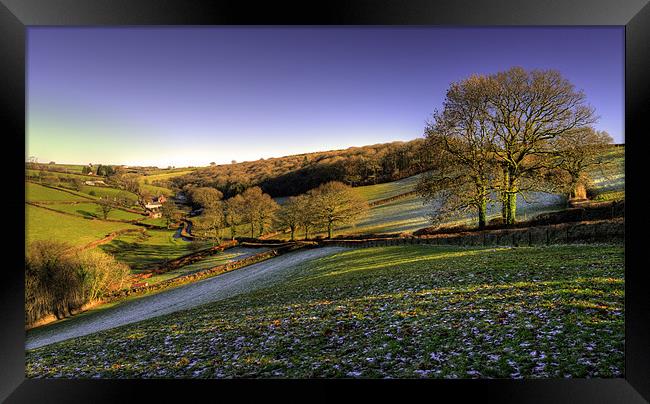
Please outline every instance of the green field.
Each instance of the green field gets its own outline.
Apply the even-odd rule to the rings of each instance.
[[[624,246],[584,245],[514,248],[471,248],[432,246],[399,246],[349,250],[297,266],[280,284],[207,305],[27,351],[26,377],[209,378],[236,377],[505,378],[623,377],[624,371]]]
[[[75,178],[79,179],[83,181],[90,180],[102,179],[100,177],[82,174],[80,169],[79,172],[70,172],[66,173],[53,171],[43,171],[49,175],[52,175],[59,178]],[[28,176],[39,176],[42,171],[31,169],[27,169],[26,172]]]
[[[103,219],[103,215],[99,209],[99,205],[90,202],[88,203],[66,204],[47,204],[48,208],[81,216],[87,218],[98,218]],[[107,219],[123,220],[127,221],[141,219],[145,216],[134,213],[118,209],[114,209],[109,212]]]
[[[233,248],[211,256],[189,265],[157,275],[153,275],[145,280],[150,284],[155,284],[166,280],[193,273],[206,269],[212,268],[216,266],[224,264],[252,253],[251,251],[238,248]],[[254,249],[254,253],[262,252],[267,249]],[[206,247],[210,245],[207,243]]]
[[[113,254],[118,260],[127,264],[136,272],[153,267],[167,260],[180,257],[191,252],[189,248],[190,243],[174,237],[176,230],[147,230],[144,235],[138,234],[127,234],[119,236],[110,242],[99,247],[106,252]]]
[[[106,196],[111,197],[115,197],[121,194],[125,194],[136,203],[138,197],[133,193],[123,190],[106,186],[96,186],[82,185],[79,191],[85,194],[89,194],[93,191],[95,197]]]
[[[402,194],[414,191],[417,183],[423,174],[418,174],[404,179],[387,183],[357,187],[355,189],[361,196],[369,202],[371,202],[396,196]]]
[[[154,181],[167,180],[176,177],[182,176],[190,173],[195,170],[189,169],[176,169],[174,170],[161,170],[148,175],[142,176],[139,181],[143,184],[146,179],[151,183]]]
[[[102,238],[112,232],[123,229],[135,229],[139,227],[127,223],[109,222],[98,220],[91,220],[80,217],[78,218],[67,215],[54,212],[38,207],[30,205],[26,205],[26,240],[28,243],[36,240],[53,240],[67,242],[74,246],[81,246]]]
[[[86,165],[65,164],[55,164],[53,165],[48,165],[48,167],[53,167],[57,169],[64,169],[68,172],[77,173],[81,173],[84,166],[85,167]]]
[[[29,182],[25,182],[26,192],[26,201],[86,201],[89,199],[80,193],[73,192],[73,194],[63,191],[46,187]]]
[[[141,185],[142,189],[146,190],[153,194],[153,195],[157,195],[174,196],[174,192],[171,190],[167,188],[160,187],[148,184],[141,183]]]
[[[147,224],[166,227],[167,225],[166,219],[164,218],[147,218],[143,220],[140,222]]]

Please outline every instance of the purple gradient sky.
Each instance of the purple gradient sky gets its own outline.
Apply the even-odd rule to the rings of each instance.
[[[492,73],[517,65],[527,68],[556,68],[578,88],[583,89],[600,118],[596,128],[609,131],[617,143],[624,142],[624,27],[546,28],[397,28],[390,27],[328,28],[175,27],[145,28],[57,28],[34,27],[28,29],[28,62],[27,153],[46,162],[128,164],[168,166],[206,165],[212,161],[223,163],[400,140],[408,140],[422,136],[424,123],[436,107],[440,108],[448,85],[473,73]]]

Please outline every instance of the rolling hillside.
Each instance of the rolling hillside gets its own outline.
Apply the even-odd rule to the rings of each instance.
[[[27,351],[26,377],[211,378],[234,377],[515,378],[620,377],[624,374],[624,317],[623,246],[580,246],[473,248],[418,246],[385,247],[349,250],[294,266],[278,283],[220,301]]]

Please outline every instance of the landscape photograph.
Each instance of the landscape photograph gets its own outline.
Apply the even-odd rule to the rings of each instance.
[[[28,27],[26,44],[25,231],[25,376],[34,379],[224,379],[239,378],[480,379],[625,378],[625,228],[624,27],[341,27],[200,26]]]

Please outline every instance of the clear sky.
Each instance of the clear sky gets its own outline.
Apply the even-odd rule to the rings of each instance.
[[[181,166],[242,161],[422,137],[425,120],[441,105],[448,85],[475,73],[493,73],[517,65],[526,68],[557,69],[583,92],[600,117],[597,129],[608,131],[617,143],[624,142],[624,27],[472,28],[409,27],[166,27],[107,28],[28,27],[27,92],[27,154],[43,162]]]

